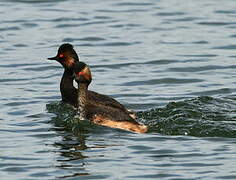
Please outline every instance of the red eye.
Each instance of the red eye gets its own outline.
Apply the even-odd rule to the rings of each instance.
[[[79,72],[79,75],[85,75],[85,73],[83,72]]]
[[[63,54],[59,54],[59,57],[62,58],[65,56]]]
[[[81,76],[85,74],[84,72],[77,72],[76,74],[79,76]]]

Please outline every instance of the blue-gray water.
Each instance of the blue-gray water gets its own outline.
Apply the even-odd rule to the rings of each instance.
[[[186,179],[236,179],[236,40],[236,0],[206,0],[202,1],[188,0],[179,1],[175,0],[123,0],[119,1],[97,0],[67,0],[63,1],[43,0],[1,0],[0,5],[0,158],[0,179],[15,179],[19,180],[32,179],[147,179],[181,180]],[[73,123],[74,111],[60,103],[59,83],[63,70],[57,62],[47,61],[46,58],[55,55],[59,46],[62,42],[68,42],[73,44],[81,59],[90,65],[94,80],[90,88],[98,92],[112,96],[131,109],[138,111],[139,120],[149,126],[150,130],[147,134],[136,134],[120,130],[96,126],[87,122]]]

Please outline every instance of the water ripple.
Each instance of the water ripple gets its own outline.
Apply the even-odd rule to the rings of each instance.
[[[161,16],[181,16],[186,14],[183,12],[161,12],[154,15]]]
[[[236,155],[235,150],[236,126],[235,67],[235,39],[236,17],[235,4],[233,0],[218,2],[210,0],[200,1],[189,0],[188,4],[175,1],[113,1],[33,0],[5,0],[0,2],[1,25],[0,30],[1,57],[0,66],[0,87],[1,91],[0,104],[0,173],[1,179],[53,179],[57,178],[80,179],[165,179],[235,179],[236,171],[229,167],[234,167]],[[56,54],[58,46],[63,42],[71,42],[79,54],[81,60],[89,64],[94,76],[90,88],[95,91],[112,96],[130,109],[138,112],[138,120],[149,126],[149,132],[145,134],[138,134],[95,125],[87,121],[80,122],[76,117],[77,111],[60,101],[60,79],[64,69],[56,62],[46,61],[46,58]]]
[[[0,28],[0,31],[14,31],[21,30],[19,27],[15,26],[11,26],[11,27]]]
[[[115,4],[117,6],[149,6],[154,5],[154,3],[150,3],[138,2],[124,2]]]
[[[213,49],[219,49],[228,50],[232,50],[236,49],[236,45],[234,44],[230,45],[224,46],[213,47]]]
[[[229,99],[225,99],[206,97],[200,97],[198,98],[184,101],[176,102],[169,103],[165,108],[161,109],[153,109],[149,111],[139,113],[139,117],[149,120],[149,123],[153,130],[157,130],[166,134],[180,134],[184,135],[205,136],[232,137],[236,137],[236,132],[235,111],[232,109],[236,109],[236,104]]]
[[[84,38],[65,38],[61,41],[65,42],[69,42],[80,41],[96,41],[94,42],[99,41],[104,41],[105,39],[104,38],[96,37],[86,37]]]
[[[229,23],[225,22],[200,22],[197,24],[202,25],[215,26],[222,26],[235,24],[236,22],[227,22]]]
[[[218,69],[226,69],[230,68],[234,69],[236,66],[232,66],[234,67],[230,66],[226,67],[222,66],[210,65],[206,66],[192,67],[183,67],[173,68],[169,68],[170,71],[179,72],[198,72],[205,71],[214,70],[214,71]]]
[[[198,79],[184,79],[168,78],[164,78],[160,79],[154,79],[142,81],[132,81],[125,83],[119,85],[124,86],[143,86],[157,84],[179,84],[192,83],[201,82],[204,80]]]

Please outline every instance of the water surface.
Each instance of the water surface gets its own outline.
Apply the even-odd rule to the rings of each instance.
[[[146,1],[124,0],[117,2],[113,1],[63,0],[59,1],[33,0],[15,0],[7,1],[1,0],[0,5],[0,78],[0,175],[2,179],[141,179],[166,179],[170,180],[185,179],[236,179],[236,156],[235,149],[236,127],[236,93],[235,89],[236,65],[236,32],[236,4],[235,0],[221,1],[207,0],[203,1],[151,0]],[[46,58],[55,55],[60,44],[65,42],[73,44],[81,60],[90,65],[94,80],[90,88],[98,92],[112,96],[129,108],[138,112],[139,121],[148,125],[150,130],[147,134],[138,134],[94,125],[87,122],[76,122],[74,116],[76,112],[69,107],[60,103],[59,81],[64,70],[55,62],[47,61]]]

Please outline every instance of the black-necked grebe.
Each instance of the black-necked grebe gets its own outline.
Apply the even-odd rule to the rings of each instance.
[[[94,100],[93,102],[89,101],[89,92],[88,87],[92,80],[92,77],[91,72],[89,68],[85,63],[81,62],[78,62],[75,64],[74,71],[75,80],[78,84],[78,102],[79,118],[82,120],[87,119],[97,124],[114,128],[117,128],[126,130],[134,132],[143,133],[147,132],[148,128],[146,126],[135,121],[135,119],[131,117],[127,111],[113,106],[105,105],[98,103]]]
[[[73,85],[73,79],[74,81],[73,72],[74,63],[79,61],[79,58],[72,45],[70,44],[62,44],[59,48],[56,56],[51,58],[47,58],[50,60],[55,60],[61,64],[64,68],[64,72],[60,83],[60,89],[62,100],[62,101],[71,105],[75,107],[77,107],[77,90]]]

